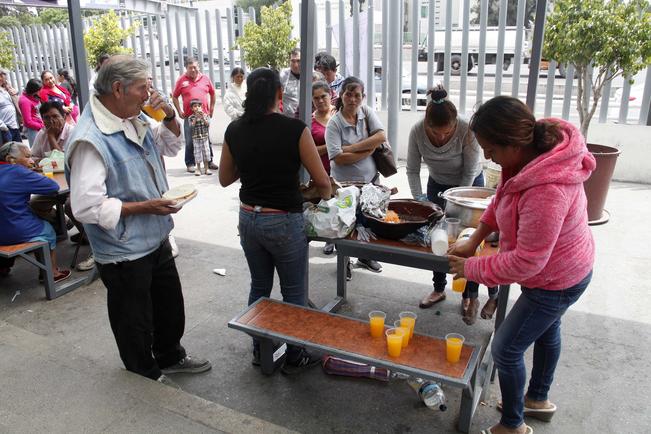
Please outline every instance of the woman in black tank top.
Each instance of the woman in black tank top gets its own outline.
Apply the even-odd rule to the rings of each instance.
[[[262,297],[269,297],[272,291],[274,271],[278,272],[283,300],[291,304],[306,305],[307,297],[305,282],[308,248],[302,212],[302,197],[299,190],[299,172],[301,164],[306,168],[324,199],[331,198],[330,180],[324,169],[309,130],[303,122],[277,113],[277,109],[282,93],[278,73],[268,68],[257,68],[247,78],[247,95],[244,105],[244,114],[227,127],[222,150],[219,174],[220,184],[225,187],[239,179],[241,183],[239,224],[240,242],[248,262],[251,278],[249,305]],[[317,364],[320,360],[301,348],[289,346],[283,372],[290,373]],[[259,345],[254,338],[253,351],[253,365],[260,365]]]

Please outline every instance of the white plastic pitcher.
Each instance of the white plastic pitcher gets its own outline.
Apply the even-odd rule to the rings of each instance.
[[[438,256],[442,256],[446,255],[449,245],[448,244],[448,238],[447,231],[442,225],[437,225],[431,234],[431,247],[433,254]]]

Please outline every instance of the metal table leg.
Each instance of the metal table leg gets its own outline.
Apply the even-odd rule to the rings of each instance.
[[[347,282],[346,279],[346,266],[349,260],[349,257],[342,254],[337,251],[337,296],[320,310],[328,312],[336,312],[346,301]]]
[[[499,288],[498,303],[495,322],[495,332],[497,331],[505,318],[510,290],[510,285],[500,285]],[[490,378],[491,382],[494,381],[497,367],[493,366]]]

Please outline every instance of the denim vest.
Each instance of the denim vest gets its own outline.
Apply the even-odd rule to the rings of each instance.
[[[68,158],[72,153],[75,146],[81,141],[92,144],[102,157],[107,171],[106,181],[107,195],[111,198],[116,198],[124,202],[138,202],[161,197],[168,188],[166,177],[160,154],[154,144],[151,129],[147,128],[145,138],[142,146],[126,138],[123,131],[106,135],[96,126],[90,103],[83,112],[71,136],[66,154],[66,177],[69,183],[69,165]],[[108,230],[96,224],[84,224],[84,228],[90,242],[95,260],[101,264],[135,260],[145,256],[157,249],[168,236],[173,227],[171,215],[136,214],[120,218],[116,227]]]

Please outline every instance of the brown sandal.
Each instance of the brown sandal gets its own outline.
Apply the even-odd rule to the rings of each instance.
[[[434,291],[421,300],[419,307],[423,309],[429,308],[435,304],[442,301],[446,299],[446,296],[444,292],[438,292]]]
[[[498,304],[496,299],[491,299],[489,298],[484,305],[481,311],[480,315],[482,319],[492,319],[493,316],[497,308],[497,304]]]
[[[557,409],[556,405],[550,402],[551,407],[543,409],[536,409],[525,406],[524,407],[523,415],[526,417],[530,417],[546,422],[550,422],[554,415]],[[498,411],[502,412],[502,402],[498,402],[496,408]]]

